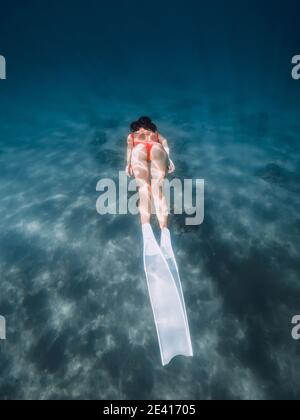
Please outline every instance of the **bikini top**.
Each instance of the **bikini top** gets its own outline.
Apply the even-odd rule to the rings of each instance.
[[[133,142],[133,146],[135,146],[135,144],[151,142],[152,143],[159,143],[159,132],[157,131],[156,133],[147,131],[143,131],[145,132],[139,132],[131,133],[131,137]]]

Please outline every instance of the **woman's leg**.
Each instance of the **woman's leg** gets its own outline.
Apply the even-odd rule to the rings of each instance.
[[[140,202],[139,206],[141,221],[142,224],[150,223],[151,215],[151,191],[149,171],[149,167],[147,159],[147,151],[145,146],[140,144],[134,147],[132,154],[132,158],[131,162],[135,178],[136,178],[138,189],[139,187],[139,194]]]
[[[167,161],[168,157],[163,147],[160,145],[155,144],[152,148],[151,155],[151,173],[152,181],[151,179],[152,192],[157,216],[161,229],[167,227],[168,221],[168,205],[165,197],[163,191],[164,181],[166,176],[167,168]]]

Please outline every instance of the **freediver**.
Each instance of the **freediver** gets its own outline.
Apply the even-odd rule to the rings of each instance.
[[[126,171],[127,175],[135,177],[139,191],[140,202],[139,207],[143,236],[143,249],[144,265],[150,299],[156,327],[163,366],[167,365],[176,355],[193,356],[193,352],[183,293],[180,280],[179,273],[172,247],[170,232],[168,228],[168,206],[163,189],[165,179],[168,174],[175,172],[175,166],[170,157],[170,149],[167,141],[159,132],[156,126],[149,117],[143,117],[131,124],[131,132],[127,138],[127,164]],[[151,210],[152,197],[153,197],[156,214],[161,230],[161,241],[159,246],[154,235],[151,225]]]

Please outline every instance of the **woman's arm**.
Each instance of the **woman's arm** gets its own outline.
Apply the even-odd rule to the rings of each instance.
[[[127,139],[127,160],[126,173],[128,177],[133,176],[133,172],[131,164],[131,160],[133,147],[133,141],[131,135],[129,135]]]
[[[159,142],[161,143],[165,150],[169,158],[170,152],[170,150],[167,139],[160,134],[159,135]]]
[[[169,159],[168,166],[168,171],[169,173],[173,173],[175,170],[175,166],[173,162],[170,158],[170,147],[169,147],[167,139],[163,137],[163,136],[159,134],[159,142],[161,143],[165,150],[168,156],[168,161]]]

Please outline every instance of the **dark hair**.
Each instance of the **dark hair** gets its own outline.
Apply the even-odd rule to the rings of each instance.
[[[131,131],[134,132],[138,131],[140,128],[140,126],[138,122],[136,121],[134,122],[132,122],[130,126]]]
[[[134,122],[130,125],[131,131],[134,132],[138,131],[141,128],[145,128],[143,129],[148,130],[154,132],[154,133],[157,132],[157,127],[148,116],[143,116],[138,120]]]

